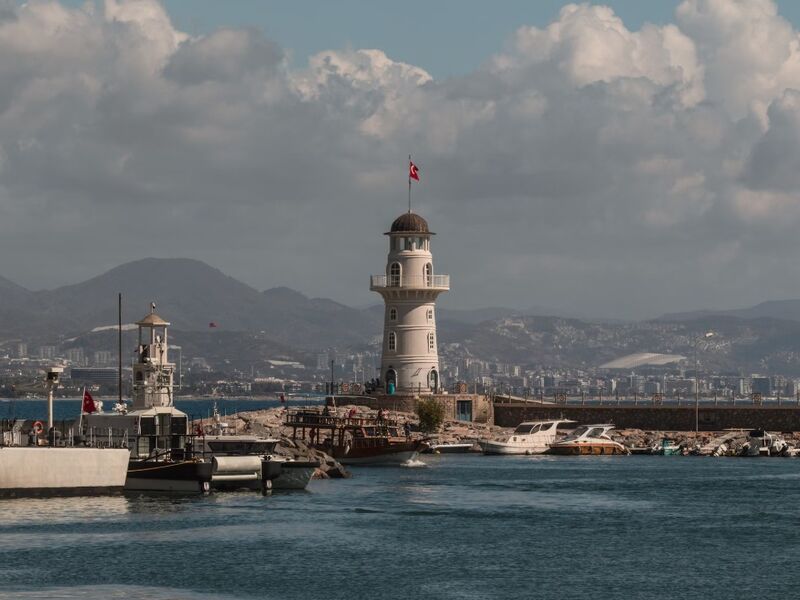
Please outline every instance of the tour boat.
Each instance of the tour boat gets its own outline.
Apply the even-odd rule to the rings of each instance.
[[[611,439],[609,432],[613,430],[615,426],[608,424],[598,424],[594,425],[584,425],[577,428],[569,435],[559,441],[552,443],[550,447],[550,453],[560,455],[608,455],[629,454],[628,450],[621,444]]]
[[[503,455],[540,454],[546,452],[556,439],[557,429],[560,424],[573,422],[568,420],[558,419],[527,422],[522,423],[509,435],[496,439],[479,442],[485,455]]]
[[[748,435],[748,439],[742,447],[742,456],[781,456],[788,454],[788,445],[782,437],[762,430],[751,430]]]
[[[428,446],[425,442],[403,434],[398,424],[394,421],[369,417],[344,417],[329,413],[305,410],[305,411],[287,411],[286,424],[292,428],[292,438],[296,440],[298,429],[301,434],[301,439],[307,441],[311,446],[328,454],[344,465],[398,465],[415,459],[419,453]]]

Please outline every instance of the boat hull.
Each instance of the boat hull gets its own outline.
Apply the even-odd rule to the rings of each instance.
[[[320,464],[319,462],[313,461],[286,461],[281,464],[281,472],[279,476],[273,480],[273,490],[302,490],[306,488]]]
[[[523,446],[506,444],[501,442],[496,442],[488,441],[482,443],[483,453],[487,455],[523,455],[542,454],[548,450],[548,446]]]
[[[445,454],[467,453],[473,451],[473,444],[443,444],[439,445],[433,445],[423,451],[424,453]]]
[[[187,461],[157,461],[131,460],[128,466],[128,474],[124,490],[194,493],[203,493],[209,491],[213,475],[211,462]]]
[[[345,465],[361,465],[365,466],[372,465],[399,465],[415,459],[419,454],[416,449],[408,450],[396,451],[366,456],[345,456],[337,459],[341,463]]]
[[[130,453],[123,449],[37,447],[0,447],[0,497],[49,496],[101,495],[120,493],[124,487]]]
[[[560,455],[580,456],[585,455],[625,455],[629,453],[623,446],[609,443],[585,443],[581,444],[558,444],[551,446],[549,454]]]

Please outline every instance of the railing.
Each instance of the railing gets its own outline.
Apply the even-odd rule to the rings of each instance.
[[[372,289],[395,288],[404,288],[419,289],[424,288],[445,289],[449,289],[450,285],[450,279],[449,275],[407,275],[399,276],[373,275],[370,278],[370,286]]]

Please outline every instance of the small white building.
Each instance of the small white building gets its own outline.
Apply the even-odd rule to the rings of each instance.
[[[390,394],[396,392],[407,393],[439,391],[441,387],[436,331],[435,302],[439,294],[449,290],[449,276],[435,274],[430,246],[431,236],[427,222],[417,214],[409,212],[397,217],[386,234],[389,238],[389,250],[385,275],[371,275],[370,289],[382,295],[385,305],[384,330],[380,378],[386,392]]]

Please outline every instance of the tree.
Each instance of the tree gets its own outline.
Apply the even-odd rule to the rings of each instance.
[[[427,433],[433,433],[439,430],[445,418],[445,407],[433,398],[428,398],[418,400],[416,412],[419,419],[419,427],[422,432]]]

